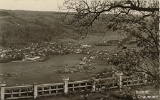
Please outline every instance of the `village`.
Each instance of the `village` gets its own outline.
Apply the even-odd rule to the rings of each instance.
[[[121,40],[122,41],[110,40],[112,41],[104,42],[106,41],[96,43],[92,45],[90,44],[75,43],[71,42],[59,42],[61,41],[55,42],[46,42],[34,43],[30,43],[27,47],[19,48],[12,47],[7,49],[0,49],[0,63],[4,63],[12,61],[32,61],[30,62],[39,61],[44,61],[48,59],[51,55],[63,55],[72,53],[73,54],[90,54],[90,58],[93,59],[98,58],[109,59],[109,54],[111,55],[116,54],[117,51],[108,49],[106,51],[105,49],[103,50],[94,49],[95,46],[99,47],[104,46],[124,45],[122,43],[123,42],[125,42]],[[133,41],[131,40],[129,41],[125,41],[129,43]],[[126,46],[122,46],[124,47],[121,49],[126,49]]]
[[[86,58],[83,60],[94,59],[98,59],[109,60],[110,57],[116,56],[118,52],[122,52],[119,50],[114,50],[108,49],[98,50],[93,48],[98,44],[93,45],[83,44],[77,44],[70,42],[64,42],[66,43],[59,42],[53,43],[47,42],[43,42],[41,43],[31,43],[28,47],[20,48],[17,49],[17,48],[2,49],[0,51],[0,62],[3,63],[10,62],[10,61],[14,62],[19,61],[28,61],[33,62],[38,61],[42,62],[48,59],[49,59],[50,56],[59,55],[76,54],[86,54]],[[80,62],[83,64],[84,64],[84,62]]]
[[[6,50],[1,49],[0,52],[0,60],[1,58],[0,62],[4,62],[15,61],[44,61],[48,59],[50,57],[48,56],[55,55],[60,55],[72,53],[77,53],[75,54],[82,53],[87,53],[88,48],[92,47],[90,46],[92,45],[75,44],[75,45],[72,43],[64,43],[66,44],[58,43],[49,43],[45,42],[43,43],[32,43],[27,47],[22,48],[20,49],[14,48],[10,48]]]
[[[10,0],[13,2],[8,2],[5,0],[0,0],[0,79],[0,100],[19,100],[81,100],[156,100],[160,99],[159,89],[160,85],[158,84],[160,79],[159,74],[159,45],[158,47],[160,37],[157,33],[159,32],[159,2],[156,0],[123,0],[119,1],[111,0],[44,0],[37,0],[35,2],[31,0],[23,0],[23,3],[19,0]]]
[[[51,57],[59,55],[60,56],[72,54],[82,54],[86,55],[82,58],[80,60],[78,64],[73,66],[69,66],[66,64],[63,69],[56,70],[56,73],[59,74],[69,73],[84,72],[89,72],[94,69],[96,69],[96,67],[94,65],[95,62],[99,61],[103,61],[107,62],[108,65],[115,65],[119,63],[121,63],[125,60],[126,60],[124,57],[125,48],[123,51],[119,50],[103,49],[104,50],[95,49],[95,46],[97,46],[97,44],[93,45],[81,44],[80,43],[78,44],[70,42],[58,42],[54,43],[48,42],[43,42],[41,43],[31,43],[30,46],[22,48],[16,49],[18,48],[11,48],[6,50],[2,50],[1,48],[0,54],[1,56],[0,61],[1,63],[14,62],[43,62],[47,60]],[[5,78],[5,79],[12,76],[17,75],[16,73],[5,73],[1,75],[1,78]],[[104,43],[101,43],[101,45],[106,45],[105,41]],[[110,45],[112,45],[111,42]],[[51,67],[50,65],[49,67]]]

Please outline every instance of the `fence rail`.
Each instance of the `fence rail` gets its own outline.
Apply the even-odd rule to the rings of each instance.
[[[46,96],[59,94],[63,94],[64,86],[64,84],[62,83],[54,83],[52,84],[47,84],[37,85],[37,89],[36,90],[38,89],[38,94],[36,95],[41,96]]]
[[[31,85],[20,86],[6,87],[6,85],[5,83],[1,83],[1,90],[0,94],[1,96],[1,100],[12,99],[30,98],[32,98],[36,99],[37,97],[46,96],[62,94],[66,94],[69,92],[75,92],[88,90],[92,91],[96,91],[104,88],[106,89],[121,88],[123,87],[121,86],[133,86],[146,84],[147,80],[145,76],[145,78],[143,77],[126,77],[119,73],[117,77],[105,78],[99,79],[95,79],[92,81],[88,80],[84,80],[80,81],[69,82],[69,78],[65,78],[63,79],[63,83],[59,83],[43,84],[39,85],[35,84]]]
[[[83,91],[87,89],[90,89],[91,91],[92,87],[92,83],[88,80],[82,80],[84,81],[80,81],[70,82],[68,84],[68,90],[71,91]]]
[[[32,85],[29,85],[25,86],[20,86],[6,87],[5,88],[4,94],[4,98],[11,99],[27,98],[32,98],[33,96],[33,86]]]
[[[123,81],[122,85],[125,86],[131,86],[140,85],[144,84],[144,79],[141,78],[143,77],[123,77]]]

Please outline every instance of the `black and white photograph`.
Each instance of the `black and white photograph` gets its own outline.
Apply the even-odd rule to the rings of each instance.
[[[160,47],[159,18],[159,0],[0,0],[0,100],[160,100],[160,71],[159,62],[160,57],[159,53]]]

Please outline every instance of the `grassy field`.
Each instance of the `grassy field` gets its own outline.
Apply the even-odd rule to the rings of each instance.
[[[84,39],[80,38],[76,39],[66,38],[59,39],[59,40],[64,42],[69,41],[71,41],[75,43],[90,44],[94,45],[96,43],[105,41],[106,42],[110,40],[121,40],[125,38],[125,36],[124,36],[112,31],[108,31],[107,34],[104,35],[103,33],[88,33],[88,34]]]
[[[27,84],[38,83],[38,84],[54,82],[62,82],[62,76],[67,76],[64,74],[57,74],[56,75],[55,70],[62,69],[64,69],[65,64],[68,64],[68,66],[73,66],[77,64],[84,55],[68,55],[64,56],[59,56],[53,57],[48,60],[44,62],[15,62],[5,63],[1,64],[1,73],[10,72],[16,72],[14,73],[23,72],[15,76],[11,77],[7,79],[2,80],[4,81],[8,84],[6,85],[24,84],[22,83]],[[40,67],[45,67],[43,68],[37,69]],[[48,69],[47,66],[50,66]],[[34,69],[36,70],[33,70]],[[73,78],[74,80],[74,77]]]
[[[86,55],[78,54],[71,54],[69,55],[65,55],[52,57],[48,60],[44,62],[17,62],[1,63],[0,66],[0,73],[19,73],[16,75],[14,75],[6,79],[1,79],[1,81],[5,81],[7,84],[7,86],[10,86],[18,84],[31,84],[35,83],[40,84],[49,83],[53,83],[62,82],[62,77],[65,76],[69,77],[70,79],[70,81],[81,80],[83,80],[85,76],[89,75],[92,73],[96,73],[100,72],[104,70],[104,68],[109,68],[112,66],[107,66],[104,64],[94,64],[94,67],[96,67],[96,69],[94,69],[90,72],[84,72],[68,73],[60,74],[56,73],[56,70],[60,70],[64,69],[65,64],[67,64],[69,68],[75,65],[79,64],[80,60],[81,59]],[[42,67],[44,68],[39,68]]]

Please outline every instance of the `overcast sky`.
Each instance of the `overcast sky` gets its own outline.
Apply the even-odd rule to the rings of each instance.
[[[59,11],[58,6],[59,5],[63,5],[63,1],[65,0],[0,0],[0,9],[4,9],[15,10],[26,10],[41,11]]]

